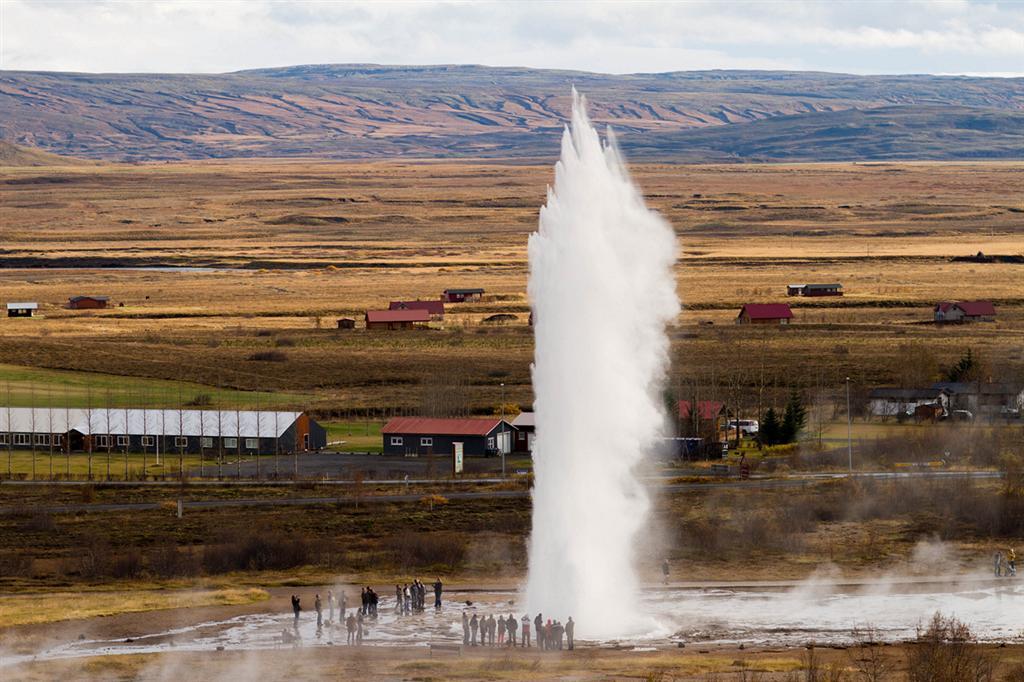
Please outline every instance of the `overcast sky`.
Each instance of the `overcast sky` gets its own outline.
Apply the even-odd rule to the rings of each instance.
[[[0,68],[98,72],[222,72],[250,68],[319,63],[435,64],[456,63],[572,69],[619,73],[706,69],[787,69],[861,73],[949,73],[1024,75],[1024,2],[941,1],[923,2],[817,2],[794,0],[755,2],[527,2],[339,1],[205,0],[102,1],[0,0]]]

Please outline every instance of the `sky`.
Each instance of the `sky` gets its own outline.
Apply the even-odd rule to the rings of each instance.
[[[217,73],[251,68],[330,63],[425,64],[477,64],[626,73],[713,69],[786,69],[870,74],[913,73],[1024,76],[1024,0],[996,2],[962,0],[915,2],[781,0],[753,2],[679,2],[545,1],[463,2],[380,0],[376,2],[241,0],[0,0],[0,68],[7,70],[46,70],[96,72],[168,72]]]

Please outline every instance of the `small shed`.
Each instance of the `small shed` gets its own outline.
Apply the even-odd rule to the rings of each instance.
[[[793,318],[793,314],[788,304],[780,303],[770,304],[744,304],[736,319],[737,324],[774,324],[787,325]]]
[[[68,306],[69,309],[103,309],[108,307],[109,297],[105,296],[74,296],[69,299]]]
[[[787,286],[787,296],[819,297],[820,296],[843,296],[842,285],[839,283],[828,283],[826,284],[791,284]]]
[[[514,452],[527,454],[533,452],[535,435],[535,414],[532,412],[522,412],[512,421],[512,425],[515,429],[513,447]]]
[[[402,417],[391,419],[382,429],[383,453],[395,455],[413,455],[448,454],[453,452],[454,443],[459,442],[463,444],[464,454],[468,456],[480,456],[511,452],[514,427],[507,421],[495,418],[439,418]]]
[[[484,293],[484,289],[480,288],[454,288],[452,289],[445,289],[441,297],[442,302],[456,303],[480,301]]]
[[[430,320],[430,316],[427,310],[389,310],[367,311],[365,317],[367,330],[380,329],[392,330],[409,329],[425,326]]]
[[[347,330],[351,329],[355,329],[356,324],[355,319],[351,318],[339,318],[337,321],[337,328]]]
[[[440,300],[413,300],[411,301],[391,301],[389,304],[389,310],[426,310],[432,318],[439,320],[443,319],[445,313],[444,302]]]
[[[7,308],[7,316],[11,318],[22,317],[33,317],[38,309],[38,303],[34,302],[10,302],[6,304]]]

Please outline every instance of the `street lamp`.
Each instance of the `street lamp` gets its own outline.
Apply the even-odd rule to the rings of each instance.
[[[852,413],[850,407],[850,378],[846,376],[846,397],[848,421],[848,459],[849,471],[851,475],[853,474],[852,459]]]
[[[505,464],[505,439],[504,434],[505,430],[504,419],[504,405],[505,401],[504,396],[504,389],[505,385],[503,382],[500,384],[501,392],[500,414],[501,416],[501,430],[499,434],[499,440],[498,445],[501,456],[502,474],[502,478],[504,478],[506,473]]]

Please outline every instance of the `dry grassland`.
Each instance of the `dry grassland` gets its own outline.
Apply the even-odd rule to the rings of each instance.
[[[458,387],[468,410],[489,411],[499,402],[498,382],[506,383],[509,400],[529,405],[532,338],[527,324],[525,245],[551,177],[551,168],[477,163],[340,163],[283,161],[0,169],[0,298],[40,300],[43,319],[0,321],[0,359],[2,363],[191,382],[199,385],[292,394],[280,403],[339,413],[420,409],[440,387]],[[996,378],[1020,378],[1024,367],[1024,264],[951,262],[952,255],[1024,253],[1024,210],[1019,189],[1023,166],[1012,163],[944,164],[921,163],[730,166],[639,165],[632,169],[651,203],[669,219],[679,234],[678,290],[686,308],[673,335],[674,381],[720,389],[727,382],[783,388],[791,385],[836,387],[849,375],[861,386],[904,381],[905,358],[925,347],[937,366],[950,363],[969,347],[985,356]],[[411,333],[338,332],[333,321],[400,298],[435,298],[443,288],[482,285],[489,294],[483,303],[451,307],[443,329]],[[841,299],[791,299],[799,323],[789,330],[738,328],[730,323],[743,301],[783,301],[787,282],[842,281],[848,294]],[[999,310],[998,323],[941,329],[925,323],[935,300],[993,298]],[[69,295],[105,294],[124,306],[94,313],[61,308]],[[188,272],[108,269],[40,269],[40,266],[207,267]],[[510,311],[518,320],[496,328],[480,324],[483,316]],[[281,362],[258,362],[250,356],[271,349],[284,354]]]

